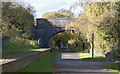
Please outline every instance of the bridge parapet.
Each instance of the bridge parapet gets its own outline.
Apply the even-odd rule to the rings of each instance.
[[[50,18],[46,19],[42,18],[36,19],[37,21],[37,27],[65,27],[67,23],[69,23],[73,20],[70,18]]]

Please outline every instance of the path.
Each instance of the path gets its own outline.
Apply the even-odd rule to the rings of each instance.
[[[101,73],[102,74],[104,72],[109,74],[113,74],[111,73],[110,73],[107,71],[102,69],[102,66],[106,64],[110,64],[113,62],[106,62],[108,63],[104,62],[83,62],[79,55],[76,53],[63,53],[59,55],[56,59],[56,65],[54,65],[54,67],[52,68],[54,68],[56,72],[73,72],[77,73],[75,72],[82,73],[90,73],[95,74],[93,73],[97,74],[95,73]]]
[[[40,51],[38,52],[44,51],[50,49],[48,48],[44,48],[44,50],[42,49],[28,49],[21,51],[11,51],[9,52],[1,54],[4,55],[8,55],[13,54],[22,53],[28,51]],[[3,49],[6,50],[8,49]],[[9,48],[8,50],[10,50]]]

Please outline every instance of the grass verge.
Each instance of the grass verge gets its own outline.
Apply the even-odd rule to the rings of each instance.
[[[53,69],[51,68],[55,63],[54,59],[56,58],[59,53],[60,52],[52,52],[54,53],[50,53],[46,55],[40,59],[34,62],[29,65],[27,65],[26,67],[19,69],[21,70],[15,71],[18,72],[53,72]]]
[[[115,63],[117,64],[112,64],[104,66],[103,67],[104,69],[110,71],[111,72],[115,72],[119,74],[120,74],[120,63]]]
[[[111,61],[106,59],[102,56],[98,55],[94,55],[93,61],[92,59],[92,54],[90,53],[86,53],[78,52],[78,53],[82,59],[83,61],[90,62],[109,62]]]
[[[78,53],[82,59],[83,61],[90,62],[111,62],[111,61],[106,59],[103,57],[98,55],[94,55],[94,59],[92,61],[92,54],[88,53],[84,53],[78,52]],[[120,74],[120,63],[115,63],[117,64],[112,64],[103,66],[103,69],[107,70],[111,72],[115,72],[115,74]]]

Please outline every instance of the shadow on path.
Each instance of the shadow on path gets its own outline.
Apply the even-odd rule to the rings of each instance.
[[[63,72],[62,73],[70,72],[69,73],[73,72],[71,73],[75,72],[76,73],[93,73],[91,74],[96,73],[102,73],[100,74],[104,73],[106,73],[113,74],[108,72],[108,71],[102,69],[103,64],[104,65],[111,64],[114,62],[83,62],[79,55],[80,54],[74,53],[65,53],[65,52],[61,54],[56,58],[56,65],[53,66],[53,67],[55,70],[55,72],[59,73]]]

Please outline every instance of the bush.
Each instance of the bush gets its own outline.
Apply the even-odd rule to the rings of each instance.
[[[23,38],[17,37],[11,37],[10,40],[11,42],[18,43],[22,43],[27,45],[31,45],[35,48],[38,48],[38,45],[36,40],[31,40]]]

